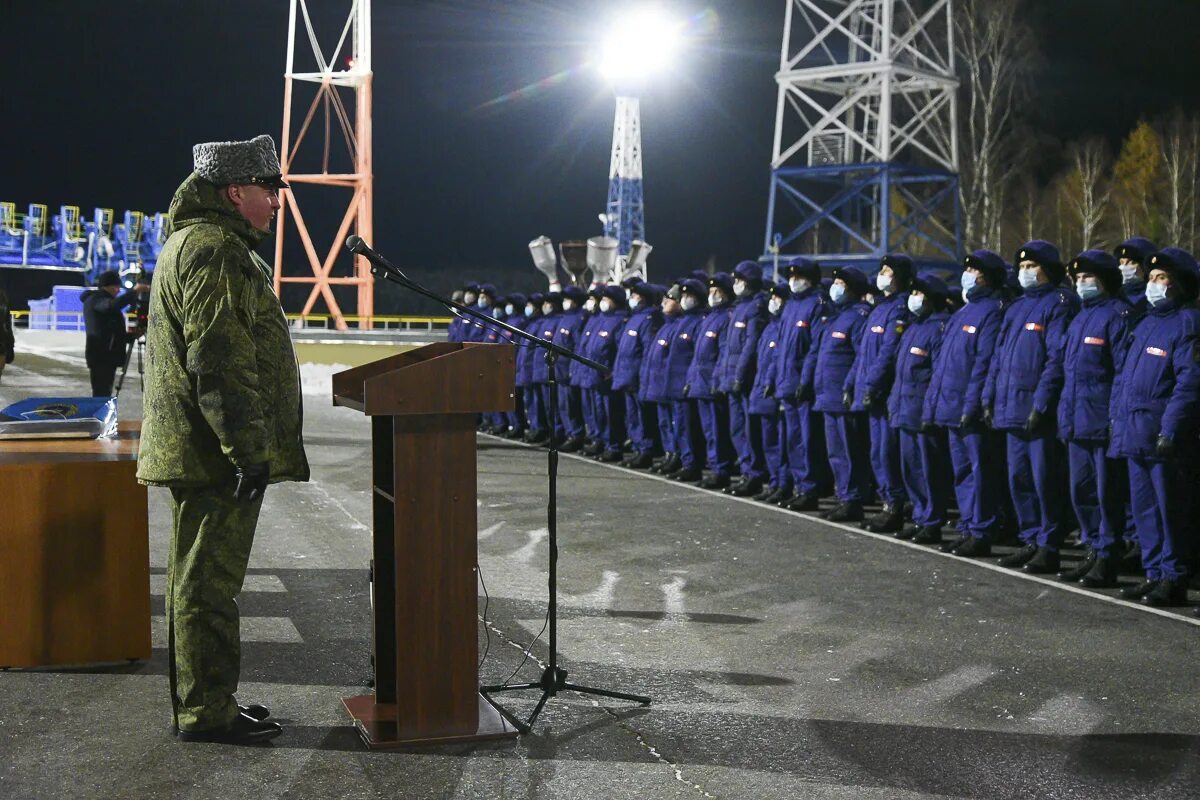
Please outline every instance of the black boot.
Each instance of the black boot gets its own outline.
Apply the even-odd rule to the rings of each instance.
[[[1120,592],[1121,596],[1126,599],[1135,600],[1139,599],[1148,594],[1155,589],[1160,581],[1147,579],[1141,583],[1123,588]]]
[[[549,437],[548,431],[543,430],[539,431],[529,430],[525,436],[525,441],[530,444],[539,445],[548,441]]]
[[[627,467],[633,469],[645,469],[651,466],[653,459],[650,453],[635,453],[632,458],[625,459],[623,463]]]
[[[894,538],[902,540],[913,540],[922,527],[915,524],[911,525],[905,526],[893,533]]]
[[[701,488],[713,490],[723,489],[730,484],[730,477],[723,473],[717,473],[713,472],[706,477],[699,484]]]
[[[582,447],[581,451],[583,455],[595,457],[600,455],[604,450],[604,445],[602,442],[595,440],[590,440]]]
[[[867,531],[875,533],[895,533],[901,531],[903,524],[903,513],[901,508],[894,505],[885,505],[882,510],[868,521],[864,527]]]
[[[1039,547],[1033,557],[1022,566],[1023,571],[1030,574],[1048,574],[1057,573],[1060,568],[1060,556],[1058,552]]]
[[[1079,581],[1090,572],[1097,559],[1095,552],[1089,548],[1085,554],[1084,558],[1074,566],[1066,569],[1061,570],[1058,574],[1058,578],[1066,582],[1075,582]]]
[[[1165,579],[1158,582],[1157,586],[1141,598],[1140,602],[1144,605],[1154,607],[1175,607],[1187,605],[1188,601],[1187,594],[1187,581]]]
[[[778,490],[774,485],[769,483],[764,485],[762,489],[757,494],[753,495],[751,499],[761,502],[766,501],[768,497],[777,492]]]
[[[667,453],[659,464],[651,469],[652,472],[659,474],[667,475],[679,469],[682,466],[681,457],[674,453]]]
[[[267,741],[281,734],[283,730],[279,724],[271,722],[261,721],[247,714],[239,713],[231,722],[220,728],[201,731],[191,731],[179,730],[177,735],[180,740],[195,742],[213,742],[229,744],[253,744]]]
[[[1112,588],[1118,586],[1119,568],[1122,559],[1118,556],[1110,556],[1105,558],[1095,558],[1088,572],[1080,579],[1080,583],[1089,588]]]
[[[742,480],[736,488],[732,487],[727,490],[729,494],[739,497],[747,497],[757,494],[762,490],[763,484],[763,479],[756,477],[749,477]]]
[[[728,494],[733,494],[734,490],[739,488],[749,479],[745,476],[740,475],[735,479],[731,479],[730,483],[722,489],[722,492]]]
[[[605,450],[598,456],[598,460],[603,463],[614,463],[623,460],[623,454],[618,450]]]
[[[583,446],[584,442],[582,436],[574,436],[565,440],[558,449],[563,453],[571,453],[578,452]]]
[[[814,512],[819,510],[819,501],[815,494],[803,492],[792,497],[785,503],[781,501],[780,504],[789,510],[801,512]],[[861,508],[859,512],[861,519]]]
[[[690,467],[680,466],[680,468],[671,472],[667,475],[671,480],[688,483],[698,482],[702,477],[702,470],[697,466],[694,465]]]
[[[969,537],[967,541],[955,548],[953,552],[958,556],[967,558],[986,557],[991,555],[991,549],[989,540],[980,537]]]
[[[912,538],[913,542],[919,544],[931,544],[940,545],[942,541],[942,532],[940,527],[934,526],[922,526],[915,534]]]
[[[863,510],[860,502],[841,502],[835,508],[824,515],[824,519],[835,522],[856,522],[863,520]],[[790,509],[793,504],[789,504]]]
[[[1016,569],[1022,567],[1034,557],[1038,550],[1037,544],[1026,544],[1014,553],[999,559],[999,565],[1003,567]]]
[[[966,544],[972,537],[966,534],[962,534],[954,539],[942,544],[940,548],[942,552],[954,554],[958,548]]]

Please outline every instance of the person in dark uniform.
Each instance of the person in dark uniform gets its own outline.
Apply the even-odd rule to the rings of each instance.
[[[11,313],[5,291],[0,286],[0,376],[2,376],[5,366],[13,362],[15,354],[15,340],[12,323]]]
[[[731,301],[733,297],[732,279],[728,273],[718,272],[708,282],[708,299],[709,309],[696,335],[695,353],[687,375],[686,395],[697,408],[706,445],[707,472],[699,483],[703,489],[721,489],[729,484],[734,461],[729,422],[729,405],[717,382],[716,368],[720,355],[720,349],[732,320]]]
[[[760,416],[749,412],[750,390],[755,379],[758,340],[767,317],[767,300],[762,291],[762,268],[756,261],[743,261],[734,268],[733,289],[734,297],[731,320],[720,349],[720,354],[714,377],[718,390],[727,396],[731,442],[738,461],[740,477],[723,490],[735,496],[749,496],[760,492],[766,477],[765,457],[761,448]]]
[[[1122,280],[1122,292],[1135,311],[1134,318],[1139,319],[1144,316],[1147,308],[1146,293],[1146,274],[1145,265],[1149,258],[1157,249],[1151,241],[1143,237],[1132,237],[1124,242],[1115,249],[1114,254],[1117,258]]]
[[[585,431],[580,388],[570,383],[571,359],[559,358],[555,366],[558,385],[559,419],[563,429],[561,450],[568,453],[580,451],[585,443]],[[554,343],[572,352],[576,352],[588,314],[584,307],[587,297],[586,290],[576,286],[566,286],[562,291],[562,311],[557,320],[557,329],[552,336]]]
[[[584,355],[606,367],[606,372],[602,373],[587,367],[579,376],[580,387],[589,395],[592,406],[591,416],[598,445],[593,456],[606,464],[622,460],[622,445],[626,438],[625,409],[624,398],[612,388],[612,373],[614,369],[619,336],[624,329],[628,314],[625,291],[620,285],[609,285],[601,288],[593,323],[589,328],[590,336],[585,345]]]
[[[1166,248],[1149,257],[1147,285],[1148,312],[1129,336],[1112,400],[1112,433],[1109,456],[1127,458],[1132,510],[1147,580],[1122,591],[1122,595],[1150,606],[1177,606],[1187,603],[1187,586],[1194,543],[1188,515],[1197,486],[1189,485],[1190,461],[1200,456],[1194,449],[1200,420],[1200,311],[1194,307],[1200,288],[1196,262],[1191,254],[1177,248]]]
[[[1079,254],[1070,265],[1082,309],[1067,328],[1062,359],[1056,359],[1063,371],[1062,388],[1058,411],[1058,434],[1067,446],[1070,498],[1086,550],[1083,561],[1058,575],[1064,581],[1080,581],[1092,588],[1116,586],[1121,558],[1117,546],[1122,541],[1126,525],[1128,482],[1124,461],[1107,457],[1111,394],[1125,337],[1130,327],[1131,305],[1121,294],[1122,274],[1116,258],[1103,251],[1091,249]]]
[[[708,310],[706,285],[691,277],[679,284],[681,313],[674,321],[671,331],[671,339],[664,345],[665,334],[660,332],[659,344],[666,348],[666,395],[672,401],[672,421],[678,466],[673,470],[668,470],[665,464],[662,473],[671,479],[683,482],[700,481],[705,460],[705,442],[697,401],[689,398],[688,392],[691,368]],[[670,313],[664,303],[664,312]]]
[[[663,324],[663,313],[659,305],[666,288],[653,284],[637,282],[629,286],[628,308],[631,312],[619,337],[613,372],[613,390],[618,393],[612,402],[623,402],[631,447],[622,462],[624,466],[640,469],[649,467],[664,448],[660,435],[657,403],[643,399],[642,366],[659,330]]]
[[[781,353],[782,312],[791,295],[788,283],[782,281],[770,288],[768,295],[768,320],[758,339],[755,378],[749,394],[747,405],[748,413],[755,417],[757,424],[751,428],[760,436],[758,447],[763,455],[766,485],[753,499],[765,502],[776,503],[791,488],[784,434],[784,426],[780,400],[776,396],[774,382],[776,374],[776,360]]]
[[[579,392],[581,417],[583,421],[584,443],[579,452],[583,455],[595,457],[603,451],[604,445],[599,436],[599,425],[596,418],[595,383],[596,378],[591,375],[592,369],[579,362],[571,361],[569,367],[570,385]],[[590,352],[593,344],[594,330],[601,320],[597,306],[607,285],[598,283],[589,288],[583,309],[587,316],[579,332],[575,350],[577,354],[590,359]]]
[[[668,474],[682,467],[682,460],[676,439],[674,420],[674,403],[670,388],[669,356],[676,329],[683,316],[681,301],[683,295],[681,285],[683,279],[678,279],[663,295],[659,305],[664,321],[644,347],[644,354],[639,367],[638,384],[638,399],[644,406],[653,405],[664,455],[651,461],[650,472]]]
[[[557,413],[557,407],[551,409],[550,405],[552,400],[549,379],[550,375],[549,366],[544,356],[544,351],[540,351],[530,356],[530,381],[537,394],[536,403],[537,413],[530,416],[529,423],[531,427],[526,434],[525,441],[532,444],[543,444],[552,436],[562,437],[562,419],[558,417],[556,426],[552,431],[550,424],[552,413]],[[558,328],[558,322],[562,313],[562,296],[560,292],[548,292],[543,297],[541,314],[536,323],[527,330],[550,342]],[[533,428],[535,420],[547,427],[543,428]]]
[[[127,345],[141,335],[141,331],[129,331],[124,310],[135,304],[139,293],[149,291],[150,286],[140,283],[125,292],[120,293],[120,277],[114,269],[99,274],[96,281],[96,288],[84,291],[81,296],[86,334],[85,356],[91,379],[92,395],[96,397],[111,397],[116,371],[124,364]]]
[[[533,363],[536,358],[543,357],[543,351],[524,339],[514,340],[516,348],[515,371],[515,381],[517,393],[521,395],[523,416],[518,418],[516,427],[524,432],[519,435],[513,434],[508,438],[523,438],[530,437],[546,428],[545,412],[541,404],[540,395],[533,381]],[[522,318],[519,327],[528,333],[538,335],[540,322],[543,293],[534,292],[527,297],[522,308]]]

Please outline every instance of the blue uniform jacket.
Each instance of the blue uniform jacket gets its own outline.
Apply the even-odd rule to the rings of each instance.
[[[755,377],[758,340],[767,317],[767,300],[764,294],[758,293],[750,296],[738,298],[733,307],[730,321],[715,370],[714,381],[721,392],[732,392],[735,386],[740,384],[742,391],[748,391]]]
[[[639,399],[645,402],[665,402],[671,399],[668,392],[669,376],[669,349],[673,341],[682,316],[669,317],[664,315],[664,322],[647,343],[639,372]]]
[[[1063,357],[1055,360],[1063,369],[1062,388],[1057,417],[1058,435],[1065,440],[1105,441],[1108,434],[1111,393],[1117,370],[1117,362],[1130,321],[1131,306],[1124,298],[1101,296],[1083,302],[1081,311],[1070,323],[1065,336]]]
[[[720,354],[722,342],[728,333],[732,318],[732,310],[729,305],[708,310],[696,332],[695,352],[686,376],[686,382],[689,387],[688,397],[698,399],[711,399],[717,390],[716,377],[716,367]]]
[[[846,412],[850,410],[843,404],[843,393],[846,379],[853,366],[858,349],[861,345],[871,307],[865,301],[841,306],[830,304],[827,309],[828,315],[820,324],[815,333],[815,343],[806,360],[802,377],[802,386],[812,386],[815,394],[814,410],[825,412]]]
[[[780,353],[775,360],[775,378],[776,395],[781,398],[794,395],[801,385],[804,363],[811,349],[814,331],[827,308],[818,288],[811,288],[794,296],[786,302],[780,316],[780,339],[778,347]]]
[[[593,331],[600,322],[601,315],[597,312],[587,314],[578,335],[574,350],[579,355],[591,358],[590,349],[592,345]],[[584,387],[585,373],[595,371],[579,362],[570,361],[568,368],[570,386]]]
[[[922,414],[922,421],[957,429],[963,416],[977,417],[982,407],[982,395],[1002,322],[1003,306],[995,289],[980,287],[971,297],[969,302],[952,315],[946,325],[945,333],[934,367]]]
[[[1179,309],[1172,301],[1152,308],[1127,337],[1119,373],[1113,388],[1111,417],[1113,425],[1109,456],[1154,460],[1156,441],[1160,434],[1172,439],[1180,450],[1195,446],[1186,438],[1195,434],[1200,414],[1200,311],[1193,309]]]
[[[455,315],[448,325],[447,334],[447,341],[452,342],[461,342],[465,333],[465,322],[464,317],[458,315],[458,312],[454,312]]]
[[[553,337],[554,343],[572,352],[576,351],[584,326],[588,319],[588,315],[583,309],[572,309],[559,315]],[[558,382],[562,385],[569,384],[571,365],[576,362],[560,357],[556,363],[556,373]]]
[[[687,382],[687,376],[696,348],[697,333],[704,319],[705,309],[696,308],[669,319],[659,331],[647,355],[644,381],[647,386],[647,399],[659,402],[684,399],[683,390]]]
[[[994,426],[999,429],[1022,429],[1033,410],[1046,414],[1055,410],[1061,389],[1063,344],[1067,328],[1079,307],[1079,299],[1072,290],[1048,284],[1028,289],[1005,313],[983,396],[984,405],[992,407]]]
[[[516,385],[524,387],[533,384],[533,365],[535,360],[543,360],[543,351],[532,344],[522,339],[514,340],[516,347]],[[541,332],[542,318],[538,316],[523,318],[520,323],[513,323],[515,327],[519,327],[529,333],[540,336]]]
[[[852,393],[853,399],[852,411],[864,411],[863,398],[868,394],[874,398],[877,406],[888,397],[892,384],[899,342],[906,323],[911,315],[907,308],[908,293],[898,293],[890,295],[882,295],[868,317],[862,343],[857,352],[855,363],[845,381],[844,390]]]
[[[613,375],[613,390],[639,391],[641,367],[657,332],[663,325],[663,316],[660,306],[639,309],[627,319],[618,339]]]
[[[748,400],[749,414],[772,414],[777,412],[779,402],[775,395],[776,362],[781,353],[780,341],[783,328],[781,315],[771,317],[761,332],[756,350],[757,369]]]
[[[916,431],[922,427],[925,400],[931,381],[934,367],[950,316],[946,311],[932,313],[924,317],[912,316],[899,339],[895,358],[894,379],[887,401],[890,427]]]
[[[583,388],[596,388],[611,385],[612,371],[615,361],[619,337],[628,318],[626,309],[615,309],[610,311],[596,314],[591,318],[581,354],[604,365],[608,371],[603,373],[581,364],[577,364],[578,370],[572,381]]]
[[[534,321],[533,325],[527,330],[545,340],[552,341],[558,328],[561,312],[556,312],[549,315],[543,316]],[[532,357],[531,380],[535,383],[549,383],[548,366],[545,361],[544,357],[537,356]]]

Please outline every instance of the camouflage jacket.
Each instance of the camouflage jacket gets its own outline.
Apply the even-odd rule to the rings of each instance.
[[[0,287],[0,364],[11,363],[14,359],[14,348],[15,342],[10,311],[6,294]]]
[[[272,287],[272,270],[252,251],[268,234],[253,227],[215,186],[193,173],[178,189],[169,208],[170,235],[158,259],[152,288],[147,333],[144,412],[137,477],[143,484],[175,486],[199,486],[232,483],[235,466],[269,461],[271,482],[309,479],[309,469],[302,442],[302,402],[299,372],[287,322]]]

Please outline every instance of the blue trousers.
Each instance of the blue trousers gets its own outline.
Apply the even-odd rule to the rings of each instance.
[[[791,399],[782,400],[783,407],[783,436],[791,486],[796,493],[820,493],[829,483],[826,465],[826,441],[820,413],[813,411],[811,402],[797,403]]]
[[[773,487],[786,490],[791,490],[791,476],[786,457],[784,425],[782,415],[774,413],[758,415],[752,415],[758,423],[760,448],[764,456],[767,481]]]
[[[929,432],[897,429],[902,480],[908,496],[913,502],[912,520],[917,526],[940,528],[947,523],[947,510],[951,494],[951,475],[946,457],[948,448],[944,431],[939,429]]]
[[[696,400],[672,400],[673,412],[672,416],[675,435],[675,444],[684,467],[704,466],[705,444]]]
[[[595,389],[578,387],[580,399],[580,408],[586,439],[593,440],[598,439],[600,424],[596,418],[595,397]]]
[[[1055,551],[1059,549],[1065,537],[1062,475],[1064,475],[1061,443],[1051,434],[1032,436],[1010,431],[1005,434],[1008,459],[1008,481],[1020,538],[1025,543]]]
[[[678,453],[677,435],[674,424],[674,405],[671,401],[653,403],[654,412],[657,418],[659,435],[665,453]]]
[[[762,421],[760,416],[750,414],[748,409],[749,399],[746,393],[730,393],[728,397],[729,405],[730,433],[731,443],[736,454],[741,475],[761,479],[766,478],[766,460],[762,448],[761,434],[759,427]]]
[[[955,494],[960,515],[959,529],[962,534],[976,538],[990,538],[997,521],[999,497],[992,438],[989,431],[972,430],[964,431],[958,428],[947,428],[948,439]]]
[[[905,482],[901,473],[900,438],[897,430],[889,425],[886,413],[871,411],[867,415],[870,443],[870,461],[880,499],[887,505],[902,508],[907,498],[905,490]]]
[[[1186,472],[1177,461],[1152,461],[1141,459],[1128,459],[1130,497],[1138,541],[1141,549],[1143,566],[1149,580],[1184,580],[1187,576],[1193,544],[1188,518],[1191,508],[1190,493],[1200,490],[1195,485],[1187,485]]]
[[[620,450],[625,438],[625,408],[623,399],[606,386],[590,390],[592,406],[592,417],[596,428],[595,439],[603,445],[605,450]]]
[[[637,397],[636,391],[622,391],[625,413],[626,430],[636,452],[640,454],[658,454],[664,447],[660,444],[658,404],[642,402]]]
[[[561,382],[558,387],[559,409],[559,420],[565,435],[572,438],[584,436],[585,431],[583,412],[582,395],[579,387],[566,385]]]
[[[555,410],[558,416],[554,429],[549,433],[554,436],[562,437],[565,430],[564,423],[564,417],[560,410],[565,390],[563,386],[559,383],[557,392],[558,396],[558,406]],[[547,428],[549,427],[551,398],[550,385],[546,383],[544,384],[538,384],[537,388],[541,399],[541,405],[545,412],[545,419]]]
[[[503,424],[507,427],[517,431],[521,431],[525,429],[524,392],[519,386],[514,393],[514,398],[515,406],[513,411],[503,412]]]
[[[867,500],[870,490],[869,445],[865,414],[858,412],[832,412],[824,414],[825,439],[828,451],[828,459],[833,472],[835,493],[839,501],[861,503]]]
[[[1081,539],[1101,558],[1110,557],[1113,545],[1125,535],[1129,485],[1124,460],[1111,459],[1106,456],[1107,444],[1100,441],[1067,441],[1067,446],[1071,502],[1080,527]]]
[[[531,384],[523,388],[525,421],[528,429],[539,432],[545,430],[547,426],[547,421],[545,407],[539,386]]]
[[[730,475],[733,464],[733,451],[730,438],[729,407],[725,398],[695,399],[706,448],[706,462],[709,470],[720,475]]]

